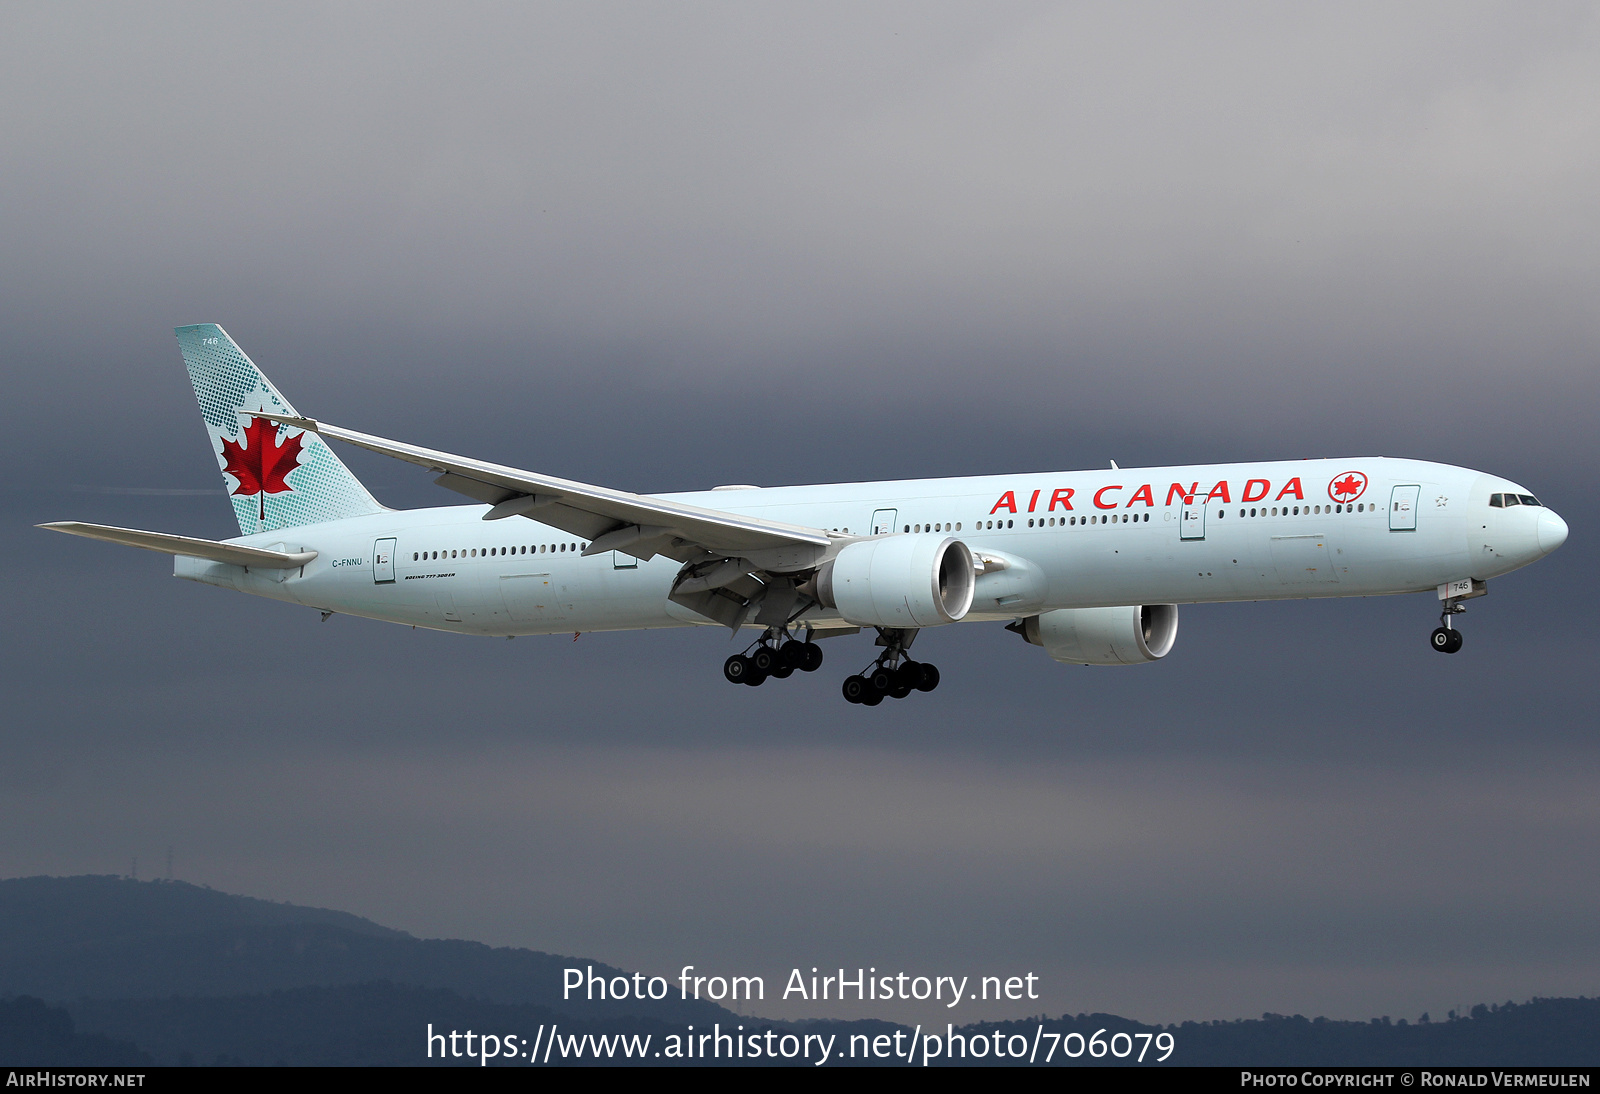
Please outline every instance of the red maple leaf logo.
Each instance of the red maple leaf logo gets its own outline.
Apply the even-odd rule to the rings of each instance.
[[[243,445],[222,439],[225,473],[235,476],[239,483],[231,494],[242,496],[262,494],[274,494],[292,491],[286,480],[286,475],[300,465],[299,457],[303,446],[303,433],[285,437],[281,445],[275,444],[277,424],[261,418],[253,418],[245,430]]]
[[[1361,494],[1367,485],[1365,476],[1358,473],[1348,473],[1341,479],[1336,479],[1329,486],[1330,493],[1336,500],[1353,499]]]

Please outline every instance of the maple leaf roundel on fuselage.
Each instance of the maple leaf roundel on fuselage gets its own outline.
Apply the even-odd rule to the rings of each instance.
[[[281,445],[275,443],[278,425],[261,418],[253,418],[244,430],[244,445],[222,438],[224,471],[239,480],[233,495],[277,494],[292,491],[286,480],[287,474],[299,466],[304,434],[286,435]]]
[[[1329,483],[1329,496],[1337,501],[1350,502],[1355,500],[1363,494],[1367,486],[1367,476],[1361,472],[1344,472]]]

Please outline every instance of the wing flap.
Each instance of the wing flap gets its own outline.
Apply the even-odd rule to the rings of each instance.
[[[211,540],[80,522],[64,521],[42,524],[37,527],[98,540],[135,547],[171,555],[201,558],[234,565],[267,569],[288,569],[301,567],[318,557],[317,551],[280,552]]]

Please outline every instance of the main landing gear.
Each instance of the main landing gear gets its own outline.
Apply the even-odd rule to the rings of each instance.
[[[1459,651],[1463,644],[1463,634],[1452,626],[1452,616],[1466,612],[1466,606],[1453,599],[1446,601],[1441,614],[1441,625],[1432,632],[1430,638],[1430,645],[1437,652],[1453,654]]]
[[[785,679],[797,670],[811,672],[820,667],[823,661],[823,653],[819,645],[808,638],[803,641],[790,637],[785,629],[770,628],[760,639],[743,653],[730,656],[724,664],[724,677],[731,683],[759,686],[769,677]]]
[[[844,699],[853,704],[876,706],[886,698],[905,699],[913,690],[931,692],[939,685],[940,673],[934,665],[910,660],[907,650],[917,631],[880,628],[878,644],[885,647],[884,652],[864,672],[846,678],[841,688]]]

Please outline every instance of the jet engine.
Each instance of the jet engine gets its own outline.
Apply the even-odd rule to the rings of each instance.
[[[929,627],[958,621],[966,615],[973,601],[975,575],[971,552],[960,540],[922,535],[896,535],[852,543],[819,569],[807,592],[852,625],[900,628]]]
[[[1175,604],[1160,604],[1090,608],[1058,609],[1020,620],[1009,628],[1017,630],[1029,643],[1043,647],[1053,659],[1061,663],[1093,665],[1124,665],[1150,662],[1164,657],[1173,647],[1177,633],[1178,609]]]

